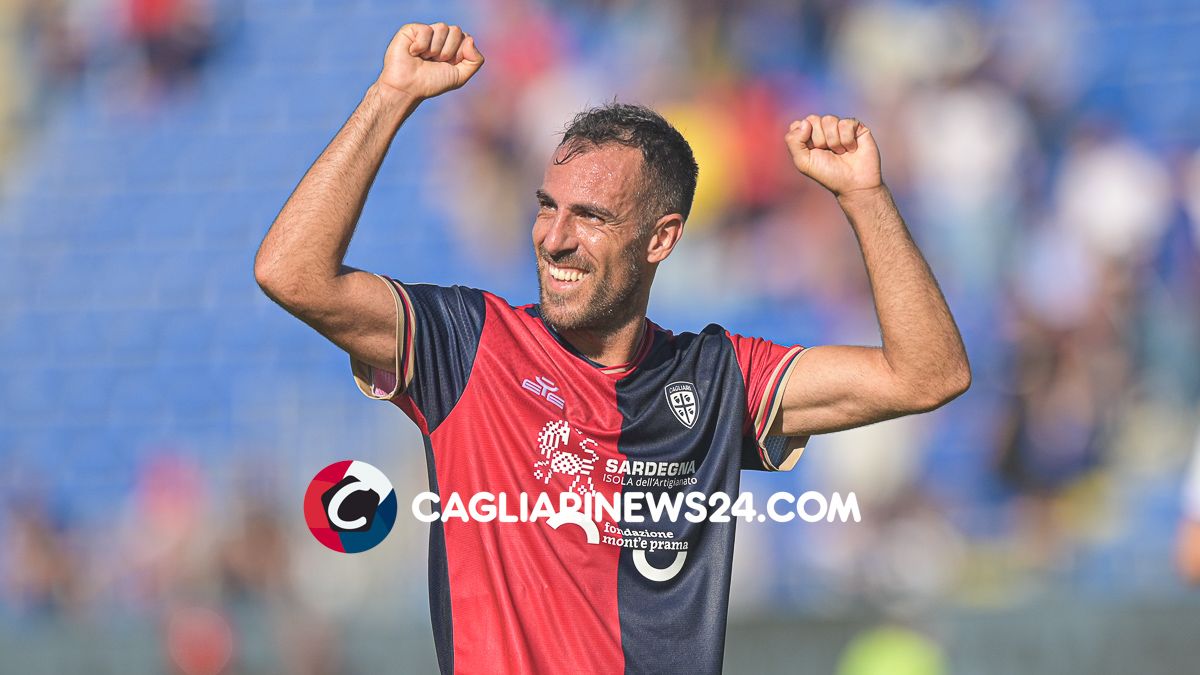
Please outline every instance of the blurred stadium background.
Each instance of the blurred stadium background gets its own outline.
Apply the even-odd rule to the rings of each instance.
[[[1186,0],[750,1],[21,0],[0,1],[0,620],[0,673],[258,673],[433,672],[435,665],[426,601],[425,528],[403,514],[382,546],[355,557],[326,551],[306,531],[299,506],[308,480],[325,464],[348,457],[374,462],[392,478],[403,506],[426,485],[418,433],[396,409],[364,400],[349,377],[345,355],[266,300],[250,273],[255,247],[290,191],[372,82],[391,34],[406,21],[459,23],[475,34],[489,62],[466,89],[425,104],[402,130],[369,198],[348,262],[407,280],[488,287],[519,303],[536,298],[528,234],[543,163],[564,124],[577,109],[615,97],[658,106],[693,142],[702,168],[697,206],[680,250],[662,269],[650,316],[672,330],[694,330],[711,321],[781,341],[872,343],[878,340],[859,254],[833,200],[791,170],[781,138],[789,120],[812,111],[858,116],[872,125],[884,153],[885,173],[963,328],[976,376],[972,391],[937,413],[816,439],[794,472],[744,476],[744,490],[857,492],[862,524],[740,526],[726,661],[728,673],[1195,673],[1200,605],[1172,566],[1182,480],[1194,443],[1200,380],[1200,7]]]

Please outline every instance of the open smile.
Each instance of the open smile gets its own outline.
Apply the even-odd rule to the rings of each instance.
[[[590,274],[590,272],[574,268],[562,267],[546,262],[545,267],[548,274],[554,282],[554,286],[566,289],[574,287]]]

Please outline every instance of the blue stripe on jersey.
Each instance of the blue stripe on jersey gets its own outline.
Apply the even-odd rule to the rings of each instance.
[[[431,434],[449,414],[466,388],[481,337],[485,318],[485,302],[481,291],[460,286],[444,287],[427,284],[403,284],[410,297],[415,315],[414,378],[407,391],[427,422],[428,430]]]
[[[440,672],[444,675],[453,674],[454,650],[452,614],[449,575],[443,524],[438,518],[430,524],[428,554],[429,604],[436,651]],[[426,456],[429,491],[440,495],[431,438],[423,434],[423,442]],[[433,511],[440,512],[439,508],[435,506]]]
[[[685,334],[672,338],[659,333],[657,343],[635,373],[617,382],[617,404],[624,421],[617,448],[631,460],[678,462],[696,461],[695,485],[676,487],[625,485],[623,490],[662,494],[699,492],[706,496],[719,491],[736,498],[744,454],[749,450],[745,428],[745,386],[731,344],[719,326],[709,326],[699,334]],[[681,569],[674,577],[658,582],[639,572],[634,549],[623,549],[618,572],[618,603],[626,673],[719,673],[722,665],[736,521],[692,523],[681,517],[678,522],[628,523],[622,527],[673,533],[676,541],[686,541],[689,547]],[[695,387],[697,406],[695,424],[690,429],[673,413],[665,389],[669,384],[688,382]],[[677,552],[659,551],[645,554],[645,562],[661,571],[676,561]]]

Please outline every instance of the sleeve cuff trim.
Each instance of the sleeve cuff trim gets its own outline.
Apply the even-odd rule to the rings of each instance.
[[[375,275],[386,283],[393,296],[397,317],[396,334],[397,338],[394,371],[380,370],[351,357],[352,372],[359,389],[365,396],[377,400],[391,400],[404,389],[413,378],[414,359],[415,315],[408,293],[399,282],[380,275]],[[403,378],[397,377],[396,373],[403,373]]]
[[[764,467],[772,471],[785,471],[793,467],[798,460],[808,439],[807,435],[788,438],[783,461],[777,465],[773,462],[766,448],[766,438],[780,408],[787,383],[796,364],[805,351],[805,347],[796,347],[785,354],[772,373],[755,417],[754,424],[755,438],[759,454]]]

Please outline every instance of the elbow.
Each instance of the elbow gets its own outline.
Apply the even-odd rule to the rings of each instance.
[[[336,311],[339,304],[338,298],[334,291],[324,279],[307,272],[293,264],[282,265],[277,262],[266,262],[261,255],[256,260],[254,266],[254,278],[259,287],[268,298],[292,315],[306,322],[321,321],[330,310]]]
[[[253,271],[255,281],[261,290],[271,299],[282,304],[298,280],[297,268],[292,257],[282,248],[272,243],[269,233],[257,250],[254,258]]]
[[[299,297],[295,275],[290,274],[276,262],[269,261],[267,257],[260,251],[256,257],[253,270],[255,281],[264,294],[283,307],[288,308],[295,304],[295,299]]]
[[[256,282],[262,290],[266,291],[271,284],[275,275],[274,271],[275,265],[272,264],[272,257],[268,252],[268,243],[265,238],[255,253],[253,268],[254,277]]]
[[[972,375],[969,363],[964,358],[960,364],[944,380],[943,405],[960,396],[966,392],[970,387],[972,382]]]
[[[273,279],[271,270],[269,266],[263,262],[261,254],[256,257],[253,269],[254,278],[259,288],[269,295],[269,289],[273,283]]]
[[[908,387],[910,408],[910,413],[924,413],[940,408],[965,393],[971,385],[972,377],[969,365],[965,359],[959,365],[939,371],[936,375],[923,378]]]
[[[280,286],[280,276],[273,266],[265,262],[264,258],[260,252],[255,261],[253,271],[255,280],[260,289],[269,297],[275,299],[277,295],[276,291]]]
[[[293,315],[305,321],[318,320],[328,311],[336,311],[341,302],[341,298],[335,277],[316,270],[317,266],[306,259],[297,260],[294,256],[265,253],[261,247],[254,260],[253,271],[255,281],[264,294],[275,303]]]

